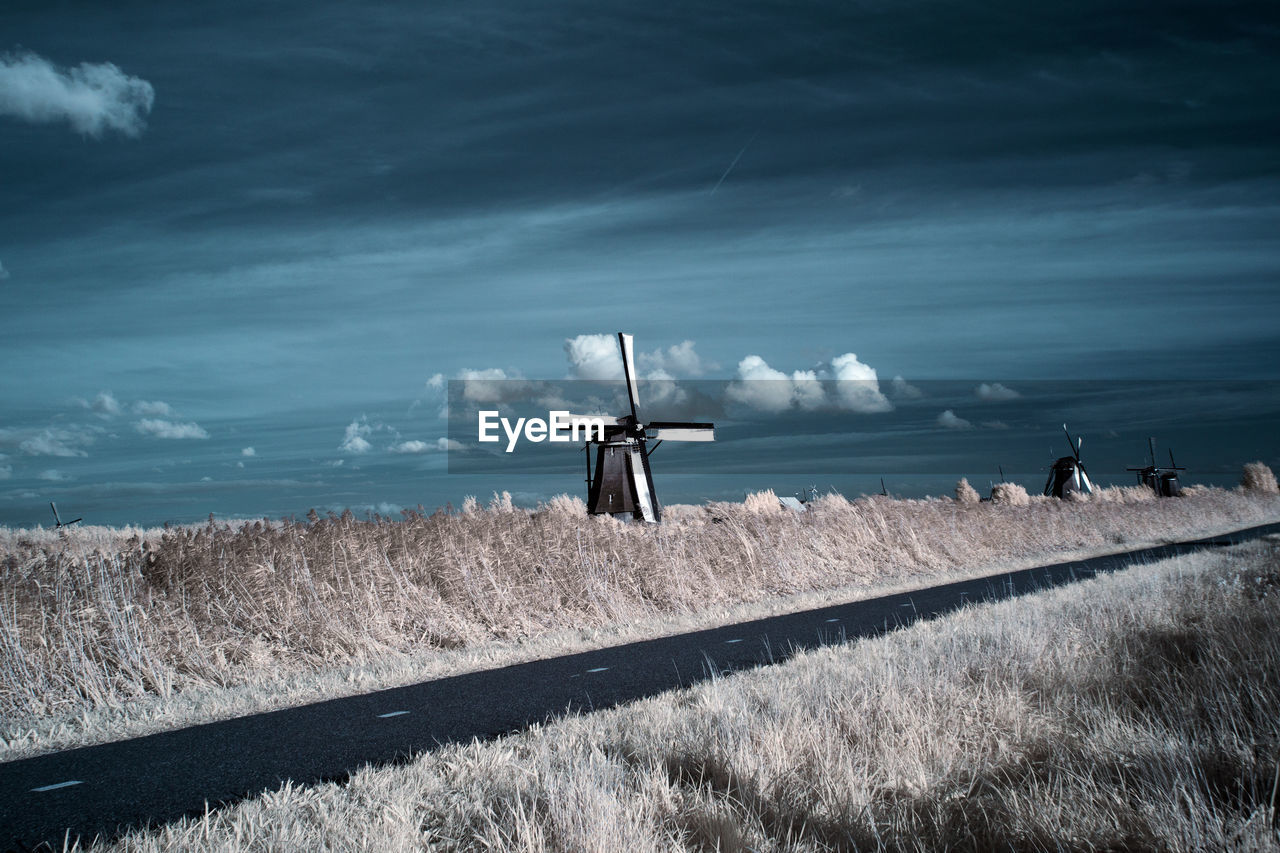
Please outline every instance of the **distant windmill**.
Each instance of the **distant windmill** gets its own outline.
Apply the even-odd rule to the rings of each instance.
[[[67,522],[62,522],[56,507],[55,503],[51,501],[50,504],[55,520],[55,529],[59,529],[70,526],[82,521],[82,518],[77,518]]]
[[[643,423],[639,415],[638,389],[633,354],[633,335],[618,333],[631,414],[619,417],[570,415],[570,419],[583,421],[598,418],[605,423],[603,440],[589,440],[585,449],[587,453],[588,513],[595,514],[629,515],[649,523],[660,523],[662,514],[649,463],[649,456],[662,441],[714,441],[714,424],[708,423],[655,421]],[[591,454],[594,445],[595,465],[593,472]]]
[[[1078,437],[1073,441],[1065,423],[1063,428],[1073,455],[1059,458],[1053,464],[1043,495],[1066,499],[1071,493],[1092,494],[1094,487],[1088,476],[1081,458],[1082,437]]]
[[[1177,466],[1171,449],[1169,449],[1170,467],[1159,467],[1156,462],[1156,453],[1154,437],[1149,437],[1149,448],[1151,464],[1140,468],[1131,467],[1126,469],[1137,474],[1139,483],[1145,485],[1153,490],[1157,496],[1163,497],[1178,496],[1181,490],[1177,472],[1186,470],[1185,467]]]

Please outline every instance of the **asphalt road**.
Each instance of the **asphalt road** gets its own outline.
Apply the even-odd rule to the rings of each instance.
[[[915,591],[451,677],[408,686],[0,764],[0,846],[21,852],[49,844],[61,851],[64,839],[111,837],[131,827],[163,823],[278,788],[286,779],[303,784],[344,779],[361,766],[400,763],[444,743],[496,737],[569,712],[607,708],[698,682],[713,674],[783,661],[799,650],[869,636],[952,611],[968,603],[1011,597],[1188,551],[1238,542],[1280,531],[1278,523],[1221,536],[962,581]]]

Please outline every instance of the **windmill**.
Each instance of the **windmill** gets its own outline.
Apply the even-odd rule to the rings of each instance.
[[[77,518],[67,522],[62,522],[56,507],[55,503],[51,501],[50,505],[55,518],[55,529],[59,529],[70,526],[82,521],[82,518]]]
[[[605,424],[602,439],[589,439],[585,449],[587,455],[588,513],[595,514],[629,515],[649,523],[660,523],[662,513],[655,489],[648,458],[662,441],[714,441],[714,424],[708,423],[655,421],[647,423],[640,420],[637,382],[633,354],[633,335],[618,333],[631,414],[617,417],[571,415],[569,420],[588,420],[599,417]],[[594,472],[592,466],[592,448],[596,451]]]
[[[1086,495],[1092,494],[1094,488],[1081,459],[1082,437],[1078,437],[1073,441],[1065,423],[1063,428],[1073,455],[1059,458],[1053,463],[1043,494],[1047,496],[1066,498],[1072,493],[1078,493]]]
[[[1186,471],[1185,467],[1177,466],[1171,449],[1169,449],[1170,467],[1158,466],[1156,460],[1155,437],[1149,437],[1150,465],[1140,468],[1131,467],[1126,469],[1137,474],[1139,483],[1153,489],[1157,496],[1164,497],[1178,496],[1181,490],[1177,471]]]

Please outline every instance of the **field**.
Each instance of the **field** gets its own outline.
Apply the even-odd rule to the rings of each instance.
[[[499,495],[485,509],[470,502],[461,513],[366,521],[334,516],[296,523],[258,522],[161,529],[0,530],[0,758],[7,759],[485,667],[831,602],[855,600],[886,591],[1280,519],[1280,498],[1266,492],[1199,489],[1183,499],[1156,501],[1141,489],[1112,489],[1087,502],[961,503],[946,498],[916,501],[824,496],[805,515],[782,511],[767,493],[738,504],[670,508],[668,523],[656,528],[584,515],[581,501],[561,496],[536,512],[514,508]]]
[[[783,665],[739,674],[613,710],[564,719],[497,741],[442,748],[405,766],[360,771],[346,785],[292,786],[206,816],[135,834],[100,849],[213,851],[242,849],[611,851],[616,850],[1279,850],[1276,809],[1280,772],[1280,537],[1243,546],[1185,556],[1016,600],[975,607],[880,638],[803,654]]]

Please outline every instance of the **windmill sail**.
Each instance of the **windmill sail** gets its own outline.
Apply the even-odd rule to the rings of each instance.
[[[629,515],[649,523],[660,523],[662,514],[648,458],[658,443],[665,441],[714,441],[714,424],[701,422],[655,421],[647,424],[641,421],[638,384],[634,360],[634,340],[631,334],[617,333],[631,415],[618,417],[598,416],[605,427],[603,433],[588,434],[588,461],[594,444],[596,465],[593,473],[588,463],[588,513],[595,514]],[[588,421],[597,416],[570,415],[569,421]]]

